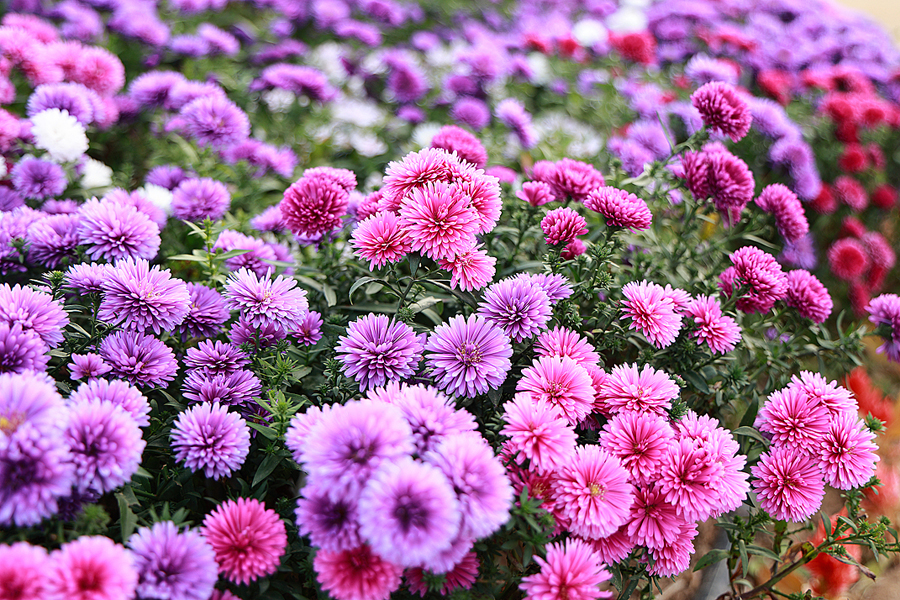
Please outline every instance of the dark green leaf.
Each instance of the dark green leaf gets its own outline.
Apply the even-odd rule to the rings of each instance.
[[[256,485],[262,481],[272,473],[282,460],[282,456],[275,454],[269,454],[263,461],[257,471],[251,484],[251,487],[256,487]]]

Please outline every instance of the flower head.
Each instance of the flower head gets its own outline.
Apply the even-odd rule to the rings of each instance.
[[[775,446],[761,456],[758,464],[751,469],[754,479],[752,485],[763,509],[776,519],[799,523],[813,515],[821,506],[825,493],[822,472],[818,464],[819,456],[810,456],[792,447],[784,446]]]
[[[382,267],[386,264],[400,261],[411,251],[412,246],[405,230],[402,226],[399,217],[393,213],[385,211],[377,213],[360,222],[353,232],[351,241],[355,254],[364,260],[368,260],[370,271]]]
[[[428,339],[425,347],[427,364],[431,369],[437,386],[449,393],[473,397],[503,383],[511,365],[512,349],[508,338],[500,328],[486,321],[483,317],[471,315],[467,318],[460,315],[437,327]]]
[[[605,216],[607,225],[636,230],[644,230],[649,228],[652,220],[652,214],[645,201],[632,194],[613,187],[602,187],[590,193],[584,202],[586,207]]]
[[[105,338],[101,344],[99,354],[112,369],[110,373],[140,387],[151,385],[161,385],[174,379],[178,366],[173,351],[156,338],[137,331],[118,331]]]
[[[154,523],[152,528],[142,527],[128,539],[128,545],[134,558],[134,565],[139,575],[137,589],[138,597],[164,597],[173,600],[209,600],[217,580],[218,568],[212,548],[200,534],[189,529],[181,533],[171,520]]]
[[[242,142],[249,136],[250,125],[247,115],[235,104],[226,98],[215,95],[207,95],[196,98],[184,105],[179,112],[179,116],[184,122],[187,132],[202,145],[210,145],[216,147],[225,147]]]
[[[151,260],[156,256],[160,245],[159,227],[147,215],[131,205],[105,200],[92,199],[81,206],[78,227],[80,243],[85,245],[87,254],[94,260],[99,259],[110,261],[130,257]]]
[[[301,534],[309,536],[311,544],[321,549],[338,552],[355,548],[363,543],[359,531],[359,515],[357,498],[346,498],[332,499],[327,492],[316,486],[306,485],[303,490],[303,496],[298,501],[296,512],[297,525]]]
[[[563,543],[554,543],[547,546],[546,560],[536,556],[535,560],[541,569],[539,573],[522,578],[521,589],[525,592],[527,600],[594,600],[602,598],[611,598],[611,594],[600,590],[599,585],[610,579],[611,575],[602,565],[599,557],[588,544],[581,540],[573,538]]]
[[[367,545],[363,544],[356,548],[339,551],[320,549],[316,554],[313,564],[319,582],[322,588],[337,600],[388,600],[391,594],[400,587],[403,568],[384,560]]]
[[[190,297],[186,284],[181,280],[171,278],[169,270],[161,270],[159,266],[150,267],[146,260],[129,258],[121,261],[107,271],[107,276],[102,300],[98,314],[99,319],[108,323],[117,323],[122,321],[125,328],[141,331],[151,329],[158,334],[163,331],[171,331],[184,320],[190,309]]]
[[[225,300],[231,308],[239,309],[249,325],[259,328],[272,325],[279,329],[290,328],[301,319],[308,309],[308,304],[305,291],[296,287],[296,280],[278,275],[274,279],[268,274],[261,278],[251,271],[243,268],[231,275],[226,285]]]
[[[482,288],[491,281],[495,273],[496,258],[492,257],[479,245],[473,244],[470,248],[455,255],[451,258],[437,261],[442,268],[451,271],[451,288],[456,289],[457,287],[463,291],[470,291]]]
[[[124,381],[118,380],[109,381],[101,379],[92,379],[80,385],[69,397],[68,401],[70,405],[88,401],[105,401],[121,407],[132,417],[138,426],[145,427],[150,424],[149,414],[151,410],[149,402],[145,396],[136,388]]]
[[[11,174],[14,189],[26,198],[39,200],[56,197],[63,193],[68,184],[65,172],[60,166],[52,162],[30,156],[26,156],[20,160],[12,170]]]
[[[545,240],[548,245],[565,245],[575,240],[576,236],[588,233],[585,219],[574,210],[567,207],[550,210],[541,221],[541,228],[545,235]]]
[[[843,238],[834,242],[829,249],[827,255],[831,270],[836,277],[845,281],[854,281],[860,279],[870,267],[870,259],[862,242],[853,238]]]
[[[796,308],[801,316],[808,318],[818,323],[824,322],[832,312],[833,302],[826,288],[814,275],[803,269],[798,269],[787,272],[787,290],[785,301],[787,305]]]
[[[0,598],[7,600],[19,599],[24,600],[44,598],[48,572],[51,566],[47,552],[43,547],[32,545],[26,542],[17,542],[10,545],[4,544],[0,545]]]
[[[485,292],[477,313],[488,321],[503,328],[512,340],[518,342],[532,337],[545,328],[552,312],[549,297],[540,286],[527,279],[507,278],[489,287]]]
[[[350,191],[339,178],[327,172],[319,172],[311,169],[285,191],[280,207],[282,218],[294,234],[310,236],[326,233],[341,225],[341,219],[347,212]],[[351,186],[355,188],[355,175]]]
[[[682,326],[682,317],[678,312],[674,300],[663,287],[657,284],[645,281],[628,283],[623,287],[622,292],[626,299],[623,301],[625,317],[630,317],[632,321],[629,329],[636,329],[645,335],[652,344],[658,348],[665,348],[674,342]]]
[[[400,223],[410,240],[412,250],[419,251],[436,260],[447,260],[468,249],[475,244],[475,235],[479,228],[479,216],[470,198],[459,185],[434,182],[412,189],[409,193],[408,199],[400,206]]]
[[[336,348],[337,358],[343,362],[345,375],[358,381],[362,390],[383,385],[389,381],[406,379],[412,375],[421,358],[423,344],[407,324],[400,322],[395,322],[384,315],[368,314],[351,323],[347,329],[347,335],[339,338]]]
[[[117,600],[134,597],[138,580],[138,574],[134,566],[132,555],[123,547],[113,542],[110,538],[102,536],[83,536],[63,545],[61,549],[51,553],[51,567],[47,589],[47,598],[78,600]]]
[[[430,147],[443,149],[451,153],[455,152],[458,157],[482,170],[486,165],[488,160],[487,152],[477,137],[465,130],[454,125],[446,125],[439,130],[432,139]]]
[[[203,470],[206,477],[217,479],[228,476],[241,467],[248,453],[250,444],[250,431],[246,423],[238,414],[228,411],[226,406],[215,403],[204,402],[190,408],[178,416],[171,432],[172,446],[175,452],[175,458],[193,471]]]
[[[637,364],[615,366],[598,392],[598,397],[603,405],[612,412],[629,411],[648,412],[663,416],[670,407],[672,402],[681,393],[678,386],[664,371],[659,371],[648,365],[639,370]]]
[[[733,350],[741,338],[741,328],[731,316],[723,315],[719,300],[711,296],[699,295],[687,304],[685,311],[694,321],[696,328],[691,335],[697,338],[697,345],[705,342],[714,353],[725,353]]]
[[[829,426],[830,414],[826,407],[818,399],[806,393],[798,386],[789,386],[783,389],[773,392],[759,410],[755,425],[759,430],[772,436],[773,443],[792,448],[795,452],[808,454],[815,451],[820,445]]]
[[[100,355],[93,353],[88,353],[84,354],[71,354],[71,362],[68,366],[70,373],[70,377],[73,381],[83,379],[93,379],[101,376],[110,371],[111,367],[105,363]]]
[[[230,313],[221,294],[215,289],[197,283],[187,282],[187,287],[190,298],[189,311],[178,328],[183,337],[191,336],[196,337],[212,337],[220,332],[224,323],[228,320]]]
[[[51,159],[58,162],[71,162],[82,156],[88,150],[88,142],[84,127],[75,116],[70,115],[68,111],[55,108],[50,108],[30,117],[32,124],[31,132],[34,137],[36,146],[47,151]]]
[[[776,220],[776,225],[780,233],[787,241],[796,242],[809,232],[809,225],[805,215],[803,207],[799,199],[792,191],[782,184],[773,184],[766,187],[756,200],[756,204],[763,210],[774,215]]]
[[[592,411],[594,400],[594,391],[591,378],[587,370],[572,359],[567,357],[544,356],[535,360],[532,366],[523,370],[522,377],[517,384],[516,390],[529,392],[534,399],[542,399],[559,408],[565,418],[573,425],[583,420]]]
[[[596,365],[599,360],[599,356],[592,345],[574,331],[560,326],[540,334],[535,342],[535,355],[540,356],[547,356],[568,357],[580,364]]]
[[[561,201],[569,197],[578,202],[584,202],[590,193],[604,185],[604,179],[601,173],[591,165],[583,162],[567,158],[564,158],[555,163],[540,161],[534,165],[533,179],[547,183],[550,187],[557,200]]]
[[[691,95],[691,101],[693,105],[700,113],[704,123],[711,129],[729,137],[732,141],[736,142],[743,138],[749,131],[752,119],[748,105],[738,94],[734,87],[727,83],[715,81],[703,85]]]
[[[867,483],[875,473],[876,464],[879,460],[877,446],[874,442],[875,434],[867,429],[864,422],[853,413],[848,411],[834,416],[829,424],[829,428],[823,438],[820,454],[825,482],[835,488],[845,490],[861,486]]]
[[[45,371],[50,356],[46,354],[49,349],[37,333],[32,330],[23,330],[20,324],[15,324],[11,326],[7,323],[0,322],[0,373],[21,373],[25,371]]]
[[[775,303],[787,295],[788,280],[775,258],[760,249],[750,246],[745,246],[732,253],[729,258],[734,265],[720,275],[720,286],[726,295],[730,296],[740,288],[741,294],[736,303],[737,309],[749,313],[766,313],[771,310]]]
[[[5,322],[11,327],[18,325],[24,330],[30,330],[37,334],[46,345],[53,348],[63,341],[63,330],[69,323],[69,317],[57,300],[48,294],[29,287],[24,287],[17,285],[11,287],[5,283],[0,285],[0,322]]]
[[[505,426],[500,433],[511,438],[509,444],[510,449],[528,459],[530,468],[540,473],[552,472],[569,462],[574,456],[577,436],[574,429],[565,418],[560,408],[541,398],[536,398],[528,393],[517,393],[513,399],[503,405]]]
[[[665,418],[656,414],[633,411],[624,411],[617,414],[605,425],[600,441],[601,447],[620,460],[622,464],[629,472],[631,481],[636,484],[645,485],[652,483],[660,470],[668,452],[668,448],[674,437],[674,432]]]
[[[224,184],[216,180],[208,178],[190,178],[182,180],[173,191],[172,204],[172,210],[175,217],[179,219],[193,221],[201,221],[205,219],[217,220],[223,217],[231,202],[231,196]]]
[[[284,523],[276,513],[257,500],[240,498],[236,501],[229,500],[222,503],[204,518],[201,532],[214,550],[220,573],[233,583],[246,584],[276,571],[287,544],[287,538]]]
[[[900,363],[900,296],[893,294],[883,294],[873,299],[865,308],[869,315],[869,320],[877,325],[886,327],[890,335],[884,337],[884,343],[876,350],[880,353],[886,353],[889,360]]]

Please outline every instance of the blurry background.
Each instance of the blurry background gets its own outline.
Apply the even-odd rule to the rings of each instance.
[[[836,0],[840,4],[855,9],[868,14],[884,27],[887,31],[893,35],[894,39],[900,41],[900,0]]]

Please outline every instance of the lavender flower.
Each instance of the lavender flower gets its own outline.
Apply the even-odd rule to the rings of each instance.
[[[13,186],[16,191],[26,198],[39,200],[56,197],[64,191],[68,184],[65,172],[58,164],[30,156],[26,156],[19,161],[11,172]]]
[[[205,219],[217,220],[221,218],[229,208],[231,201],[231,196],[223,183],[209,178],[191,178],[181,182],[173,191],[172,209],[175,217],[180,219],[192,221],[201,221]]]
[[[178,328],[184,339],[190,336],[197,337],[212,337],[220,332],[224,323],[228,320],[230,313],[220,293],[216,290],[197,283],[187,282],[187,287],[190,298],[189,311]]]
[[[211,145],[217,147],[223,147],[241,142],[249,136],[249,121],[247,116],[239,107],[229,100],[218,96],[204,96],[191,101],[182,108],[179,115],[184,121],[190,135],[203,145]]]
[[[121,322],[125,328],[141,331],[151,329],[158,334],[162,331],[171,331],[184,320],[190,309],[190,297],[187,287],[183,281],[171,278],[169,270],[161,270],[159,266],[155,266],[151,269],[147,261],[140,259],[126,259],[119,262],[108,271],[98,315],[99,320],[109,323]]]
[[[538,284],[528,279],[518,278],[507,278],[489,287],[485,292],[483,300],[479,307],[477,314],[489,322],[502,328],[510,338],[516,342],[531,338],[545,328],[552,314],[550,298]]]
[[[27,371],[45,371],[49,358],[46,353],[49,349],[37,333],[29,329],[23,330],[21,326],[17,323],[11,326],[7,323],[0,323],[0,373],[21,373]]]
[[[227,477],[240,468],[246,458],[250,444],[250,432],[246,422],[236,413],[228,412],[227,407],[216,403],[202,403],[191,408],[178,416],[171,433],[172,445],[177,460],[193,471],[203,471],[206,477],[216,479]]]
[[[407,324],[400,322],[394,322],[384,315],[368,314],[348,325],[347,335],[339,338],[336,348],[337,358],[343,362],[345,375],[357,380],[362,390],[383,385],[389,381],[400,380],[410,377],[421,358],[423,344]]]
[[[137,595],[142,598],[166,598],[170,600],[208,600],[212,594],[218,577],[218,567],[213,549],[201,534],[191,529],[181,533],[172,521],[156,522],[152,528],[142,527],[128,539],[128,545],[134,558],[134,566],[138,573]]]
[[[512,350],[509,339],[499,327],[476,315],[466,318],[460,315],[434,329],[425,347],[427,363],[431,369],[437,386],[451,394],[457,394],[472,397],[498,387],[503,383],[511,365]]]
[[[130,257],[151,260],[156,256],[160,245],[159,227],[145,214],[137,210],[134,206],[103,200],[91,199],[81,207],[78,229],[81,244],[85,244],[87,254],[93,259],[113,260]]]
[[[48,294],[28,287],[22,287],[18,285],[11,287],[7,284],[0,284],[0,322],[4,322],[11,326],[18,324],[22,329],[34,331],[48,347],[53,348],[63,341],[63,330],[69,323],[68,316],[59,303]]]
[[[240,310],[248,325],[259,328],[269,325],[283,331],[301,319],[308,309],[305,291],[296,287],[296,281],[280,276],[273,279],[268,274],[261,279],[247,269],[241,269],[230,277],[226,285],[225,300],[231,308]]]
[[[162,385],[174,379],[178,366],[173,352],[156,338],[134,331],[120,331],[112,334],[103,340],[100,347],[100,354],[104,361],[112,367],[111,373],[140,387],[155,385]]]

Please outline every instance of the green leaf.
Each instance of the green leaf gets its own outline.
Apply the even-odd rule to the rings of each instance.
[[[694,371],[688,371],[683,373],[682,372],[682,377],[686,380],[696,389],[701,393],[705,394],[709,394],[710,390],[705,380],[701,376],[700,374]]]
[[[269,454],[263,461],[257,471],[251,484],[251,487],[255,487],[275,470],[282,460],[284,458],[277,454]]]
[[[442,300],[433,296],[428,296],[412,304],[408,307],[413,313],[417,313],[422,311],[433,306]]]
[[[248,423],[248,427],[249,426],[254,429],[260,433],[269,440],[273,440],[277,439],[277,432],[267,426],[256,423]]]
[[[767,443],[765,439],[761,436],[760,432],[754,428],[750,426],[741,426],[734,430],[733,433],[740,436],[749,437],[765,445]]]
[[[187,261],[200,262],[205,262],[207,259],[203,256],[199,256],[191,254],[181,254],[177,255],[169,256],[169,260]]]
[[[699,559],[693,570],[695,572],[699,571],[708,566],[716,563],[727,558],[729,556],[729,552],[723,549],[714,548],[705,554],[704,556]]]
[[[137,517],[131,509],[124,493],[115,493],[120,514],[120,526],[123,542],[127,541],[133,533],[137,524]]]
[[[769,549],[755,545],[751,544],[746,546],[746,550],[748,553],[760,556],[776,561],[780,562],[780,557]]]
[[[326,284],[322,284],[322,292],[324,295],[326,300],[327,306],[331,307],[335,305],[337,300],[335,290],[330,286]]]
[[[738,540],[740,557],[742,568],[742,575],[746,578],[749,566],[749,559],[747,549],[744,540]]]
[[[378,281],[378,279],[373,277],[362,277],[354,282],[349,291],[348,297],[351,303],[354,292],[362,286],[374,281]]]

